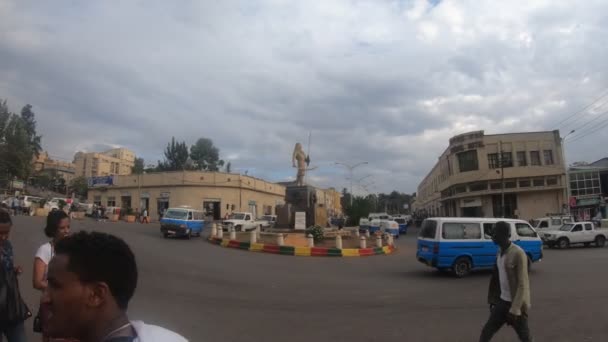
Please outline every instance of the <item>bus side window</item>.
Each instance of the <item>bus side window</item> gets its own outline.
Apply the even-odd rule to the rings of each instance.
[[[189,212],[188,213],[188,220],[193,220],[193,216],[191,211]]]

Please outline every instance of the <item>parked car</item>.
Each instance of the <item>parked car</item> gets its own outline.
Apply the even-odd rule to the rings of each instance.
[[[276,225],[277,217],[276,215],[264,215],[259,220],[262,227],[263,228],[272,228]]]
[[[249,231],[257,228],[258,227],[262,227],[263,222],[255,220],[253,214],[249,212],[235,212],[230,215],[228,219],[223,221],[223,230],[230,230],[230,228],[234,228],[237,231]]]
[[[588,247],[592,242],[598,247],[603,247],[605,244],[608,237],[608,229],[597,228],[592,222],[586,221],[581,222],[569,223],[563,225],[557,230],[549,230],[541,232],[543,241],[550,247],[568,248],[571,244],[582,244]]]
[[[160,221],[160,231],[164,238],[167,238],[171,236],[176,237],[187,237],[188,239],[194,236],[200,236],[204,226],[204,212],[186,207],[180,207],[176,208],[169,208],[163,217]]]
[[[541,260],[543,255],[542,250],[542,241],[535,230],[526,221],[514,219],[488,218],[473,218],[436,217],[423,220],[418,239],[416,256],[418,260],[428,266],[441,270],[451,270],[458,277],[464,277],[473,270],[482,269],[489,269],[495,266],[498,247],[492,240],[492,234],[495,224],[500,221],[504,221],[510,225],[512,242],[522,248],[528,257],[528,265]]]

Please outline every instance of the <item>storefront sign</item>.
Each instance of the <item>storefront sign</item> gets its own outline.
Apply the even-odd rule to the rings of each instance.
[[[462,208],[475,207],[481,207],[482,205],[481,199],[477,198],[473,198],[475,199],[463,199],[462,198],[460,207]]]
[[[103,176],[101,177],[92,177],[88,179],[88,186],[91,187],[100,187],[109,186],[113,185],[113,176]]]
[[[582,198],[584,199],[579,198],[577,201],[577,206],[587,206],[598,205],[600,201],[599,202],[599,198],[595,197],[597,198]]]
[[[161,192],[160,195],[161,198],[169,198],[170,196],[170,192]]]
[[[24,182],[19,180],[13,180],[11,183],[13,189],[23,189],[24,187]]]
[[[306,213],[304,212],[296,212],[295,215],[295,230],[305,230],[306,228]]]
[[[142,192],[140,196],[140,198],[150,198],[150,194],[147,192]]]
[[[256,205],[256,201],[252,200],[250,200],[249,202],[248,200],[248,205],[251,206],[252,206]]]

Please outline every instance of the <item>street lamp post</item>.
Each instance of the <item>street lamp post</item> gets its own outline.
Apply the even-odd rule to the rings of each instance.
[[[339,162],[335,162],[336,165],[341,165],[345,167],[349,170],[350,186],[350,205],[352,208],[353,200],[353,172],[355,168],[362,165],[369,164],[366,160],[365,162],[361,162],[353,165],[351,165]]]
[[[576,132],[574,131],[576,130],[571,130],[568,134],[561,139],[562,144],[561,149],[562,147],[562,160],[565,170],[565,176],[564,199],[566,206],[566,214],[570,214],[570,200],[569,202],[570,194],[570,183],[568,171],[568,165],[566,164],[565,151],[566,153],[565,145],[565,141],[567,137]]]

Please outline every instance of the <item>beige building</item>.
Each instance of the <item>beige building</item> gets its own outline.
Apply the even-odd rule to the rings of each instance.
[[[66,184],[68,184],[72,181],[75,176],[75,166],[73,163],[67,162],[51,159],[46,151],[42,151],[33,161],[34,172],[51,171],[55,172],[66,181]]]
[[[259,217],[265,214],[275,214],[276,205],[284,204],[285,194],[284,186],[248,176],[215,172],[185,171],[177,171],[131,175],[113,176],[111,184],[106,185],[100,184],[88,190],[88,202],[109,207],[117,207],[138,209],[147,208],[151,217],[156,220],[161,209],[171,207],[186,206],[205,211],[216,219],[222,218],[228,213],[240,211],[253,212],[255,216]]]
[[[565,176],[561,140],[558,131],[500,134],[486,136],[482,130],[456,136],[450,139],[448,147],[431,170],[418,187],[416,202],[417,211],[432,216],[497,217],[516,217],[527,219],[541,217],[549,213],[560,213],[566,203],[564,193]],[[501,212],[504,192],[504,216]]]
[[[317,204],[318,206],[326,208],[328,217],[338,217],[343,215],[341,204],[341,193],[337,191],[333,188],[324,189],[316,188]]]
[[[135,154],[134,152],[124,148],[118,148],[99,153],[93,152],[89,153],[77,152],[74,157],[74,163],[76,170],[76,176],[93,177],[116,175],[127,175],[131,174],[135,159]]]

